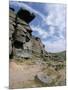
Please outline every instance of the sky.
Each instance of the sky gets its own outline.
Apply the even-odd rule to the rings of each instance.
[[[31,22],[30,23],[30,27],[31,27],[33,32],[32,33],[33,35],[39,37],[44,45],[45,45],[45,50],[49,52],[54,52],[52,53],[64,51],[66,50],[66,5],[64,4],[58,4],[46,3],[42,3],[28,2],[12,1],[10,1],[9,4],[12,8],[13,6],[16,11],[16,12],[21,8],[19,7],[23,7],[32,12],[35,14],[35,19]]]

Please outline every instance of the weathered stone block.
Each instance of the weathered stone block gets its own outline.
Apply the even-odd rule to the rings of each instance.
[[[35,15],[31,12],[23,8],[20,8],[20,9],[17,14],[18,17],[28,23],[30,23],[35,17]]]
[[[32,52],[28,50],[23,50],[25,49],[21,50],[23,49],[17,49],[16,47],[15,52],[15,56],[19,58],[19,57],[24,58],[31,58],[32,54]]]

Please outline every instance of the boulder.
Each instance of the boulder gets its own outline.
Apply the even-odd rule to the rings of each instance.
[[[40,73],[36,75],[35,78],[36,79],[41,82],[45,84],[49,84],[52,83],[53,79],[49,76],[45,74],[41,73]]]
[[[18,17],[28,23],[30,23],[35,17],[34,13],[31,12],[26,9],[22,8],[21,7],[17,14]]]

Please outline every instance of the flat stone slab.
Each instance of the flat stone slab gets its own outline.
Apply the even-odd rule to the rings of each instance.
[[[45,74],[41,73],[36,75],[36,79],[45,84],[50,84],[51,83],[53,79],[49,76],[48,76]]]

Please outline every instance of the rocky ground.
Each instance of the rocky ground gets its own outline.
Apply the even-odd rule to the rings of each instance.
[[[28,60],[19,61],[12,59],[14,60],[10,61],[10,69],[9,67],[10,71],[9,69],[10,74],[9,77],[10,75],[9,81],[9,85],[10,83],[9,88],[24,88],[39,87],[52,86],[56,86],[61,85],[59,86],[65,85],[65,67],[62,67],[60,70],[60,68],[57,70],[56,71],[54,67],[50,65],[49,67],[48,62],[44,62],[43,60],[42,63],[40,59],[36,60],[30,60],[32,59]],[[54,62],[53,62],[54,64],[56,63]]]

